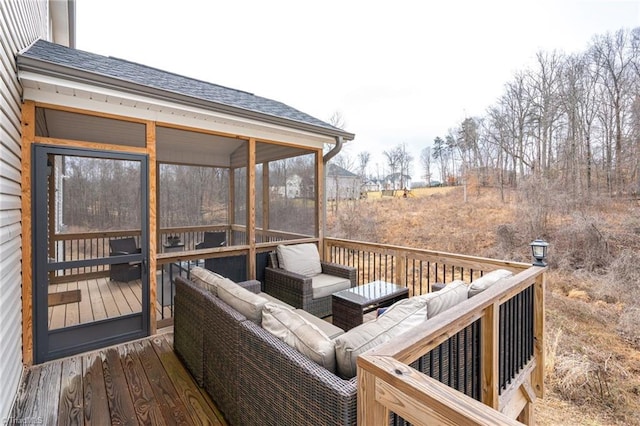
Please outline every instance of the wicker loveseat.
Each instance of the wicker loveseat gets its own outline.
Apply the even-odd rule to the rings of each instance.
[[[177,277],[176,284],[174,319],[174,349],[200,386],[204,387],[231,425],[352,425],[356,423],[357,378],[345,380],[330,372],[279,339],[208,291],[202,289],[191,280]],[[260,291],[260,281],[238,283],[243,287],[256,293]]]

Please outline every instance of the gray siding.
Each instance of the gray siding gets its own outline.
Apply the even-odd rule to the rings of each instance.
[[[21,110],[21,88],[17,78],[15,55],[39,37],[49,39],[48,22],[48,2],[41,0],[0,0],[0,343],[0,411],[0,420],[8,417],[22,371],[21,248],[21,143],[20,132]]]

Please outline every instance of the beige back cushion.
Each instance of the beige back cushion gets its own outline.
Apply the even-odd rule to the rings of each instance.
[[[284,246],[286,245],[278,245],[276,251],[280,268],[306,276],[314,276],[321,273],[322,269],[318,250],[315,244],[309,243]]]
[[[335,346],[333,341],[328,338],[326,334],[313,324],[297,313],[283,306],[272,303],[266,303],[263,308],[262,315],[262,327],[321,366],[322,366],[334,374],[336,361],[335,356]]]
[[[218,283],[217,291],[219,298],[233,308],[250,320],[261,325],[262,317],[262,308],[268,300],[240,286],[227,278],[225,278]]]
[[[485,274],[481,277],[474,280],[470,285],[468,293],[468,297],[472,297],[476,295],[490,287],[500,280],[509,277],[513,276],[513,272],[503,269],[498,269]]]
[[[424,299],[415,297],[397,302],[376,319],[360,325],[335,338],[337,370],[339,375],[344,378],[353,378],[356,374],[356,360],[359,355],[374,347],[386,342],[392,338],[409,330],[426,320],[426,304]]]
[[[441,290],[416,297],[425,300],[427,309],[427,315],[429,319],[452,307],[466,300],[467,298],[468,288],[465,282],[460,280],[456,280],[449,283]]]
[[[226,278],[216,273],[202,267],[196,266],[191,269],[190,275],[190,279],[199,286],[203,289],[211,292],[212,294],[217,295],[217,288],[219,282]]]

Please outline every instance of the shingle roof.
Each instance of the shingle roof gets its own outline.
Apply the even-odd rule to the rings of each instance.
[[[352,177],[357,177],[359,176],[355,174],[346,169],[343,168],[335,164],[331,163],[330,162],[327,166],[327,175],[330,176],[336,176],[347,177],[354,178]]]
[[[121,85],[131,90],[136,86],[139,90],[152,89],[163,92],[169,96],[173,95],[198,101],[199,106],[204,106],[202,101],[214,110],[222,110],[239,115],[249,115],[254,118],[285,120],[295,127],[303,126],[315,128],[323,134],[335,136],[342,136],[346,139],[353,139],[353,134],[346,132],[283,103],[246,92],[191,78],[118,58],[108,57],[59,45],[42,40],[39,40],[18,55],[18,65],[20,69],[27,69],[40,72],[56,70],[56,75],[65,74],[78,77],[87,73],[104,83],[107,79],[113,85]]]

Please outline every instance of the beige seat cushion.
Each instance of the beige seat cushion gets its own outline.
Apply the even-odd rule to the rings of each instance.
[[[202,267],[196,266],[191,269],[190,274],[190,279],[199,286],[203,289],[211,292],[212,294],[217,295],[217,287],[219,282],[226,278],[216,273]]]
[[[332,295],[334,293],[351,287],[351,283],[349,279],[325,274],[319,274],[312,277],[313,299],[316,299]]]
[[[334,343],[324,332],[297,313],[280,305],[270,303],[266,303],[263,308],[262,321],[263,328],[331,372],[335,373],[335,347]]]
[[[468,290],[468,297],[472,297],[476,295],[490,287],[502,279],[513,276],[513,272],[503,269],[498,269],[485,274],[481,277],[474,280],[471,284]]]
[[[416,297],[425,300],[427,309],[427,315],[429,319],[460,303],[467,299],[468,287],[464,281],[456,280],[449,283],[441,290]]]
[[[276,250],[279,266],[283,269],[306,276],[314,276],[322,272],[319,254],[316,245],[311,243],[284,246],[286,245],[279,245]]]
[[[362,324],[348,331],[335,339],[336,360],[338,374],[344,378],[350,378],[356,376],[356,360],[359,355],[374,347],[386,342],[392,338],[408,331],[426,320],[426,314],[427,310],[425,300],[417,297],[397,301],[375,320]]]
[[[291,309],[295,312],[317,327],[327,335],[329,339],[333,339],[340,335],[344,334],[344,330],[323,319],[316,316],[302,309]]]
[[[223,301],[243,315],[248,319],[258,324],[262,323],[262,309],[268,300],[242,287],[230,280],[225,278],[219,282],[217,287],[218,297]]]

